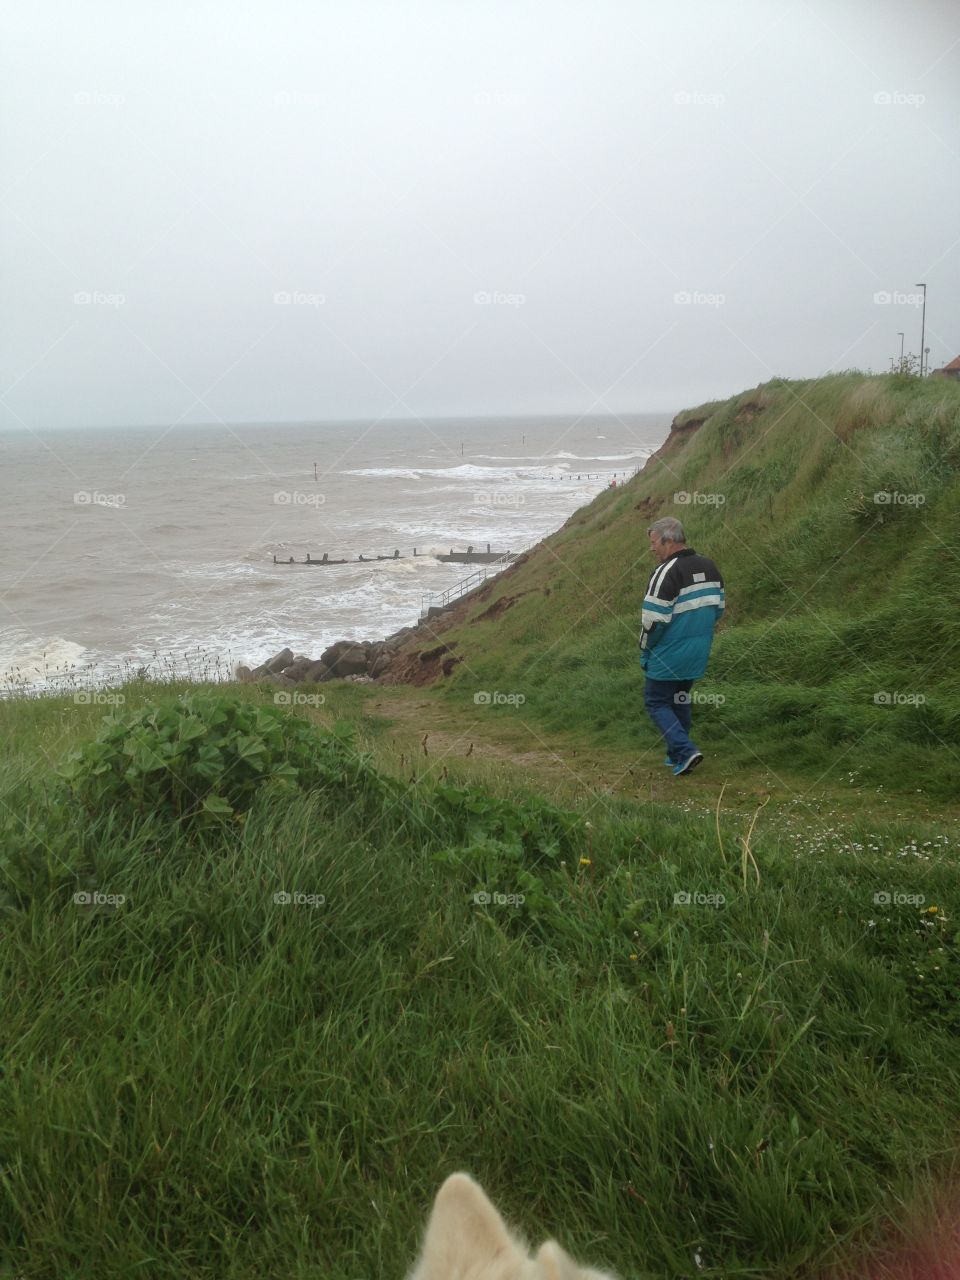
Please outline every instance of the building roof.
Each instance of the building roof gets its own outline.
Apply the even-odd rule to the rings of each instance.
[[[943,367],[943,371],[956,372],[960,372],[960,355],[944,366]]]

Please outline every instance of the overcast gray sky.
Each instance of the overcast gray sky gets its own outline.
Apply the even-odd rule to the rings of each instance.
[[[188,3],[24,0],[7,8],[0,75],[4,129],[0,218],[3,264],[0,427],[667,410],[730,394],[776,375],[809,376],[853,366],[886,370],[904,329],[908,351],[919,349],[918,281],[928,281],[927,336],[932,368],[960,353],[960,30],[947,0],[913,6],[881,0],[687,0],[677,3],[548,0]]]

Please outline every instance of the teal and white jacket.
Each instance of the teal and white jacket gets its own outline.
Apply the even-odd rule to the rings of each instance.
[[[640,660],[648,678],[658,680],[692,680],[701,678],[706,670],[715,625],[725,609],[723,580],[715,564],[690,548],[684,548],[655,567],[651,576],[641,609]]]

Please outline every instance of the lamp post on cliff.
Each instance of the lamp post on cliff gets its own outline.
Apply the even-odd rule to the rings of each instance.
[[[902,331],[898,331],[898,335],[901,339],[899,370],[902,374],[904,366],[904,347],[905,333]]]
[[[923,352],[925,336],[925,312],[926,294],[927,286],[925,282],[916,282],[915,287],[921,287],[923,290],[923,301],[921,339],[920,348],[920,366],[919,377],[923,377],[924,356]]]

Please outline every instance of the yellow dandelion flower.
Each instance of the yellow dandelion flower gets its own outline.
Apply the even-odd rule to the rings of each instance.
[[[580,865],[592,865],[591,859],[581,857],[579,861]]]
[[[939,909],[937,905],[933,905],[926,909],[926,914],[936,914]]]

